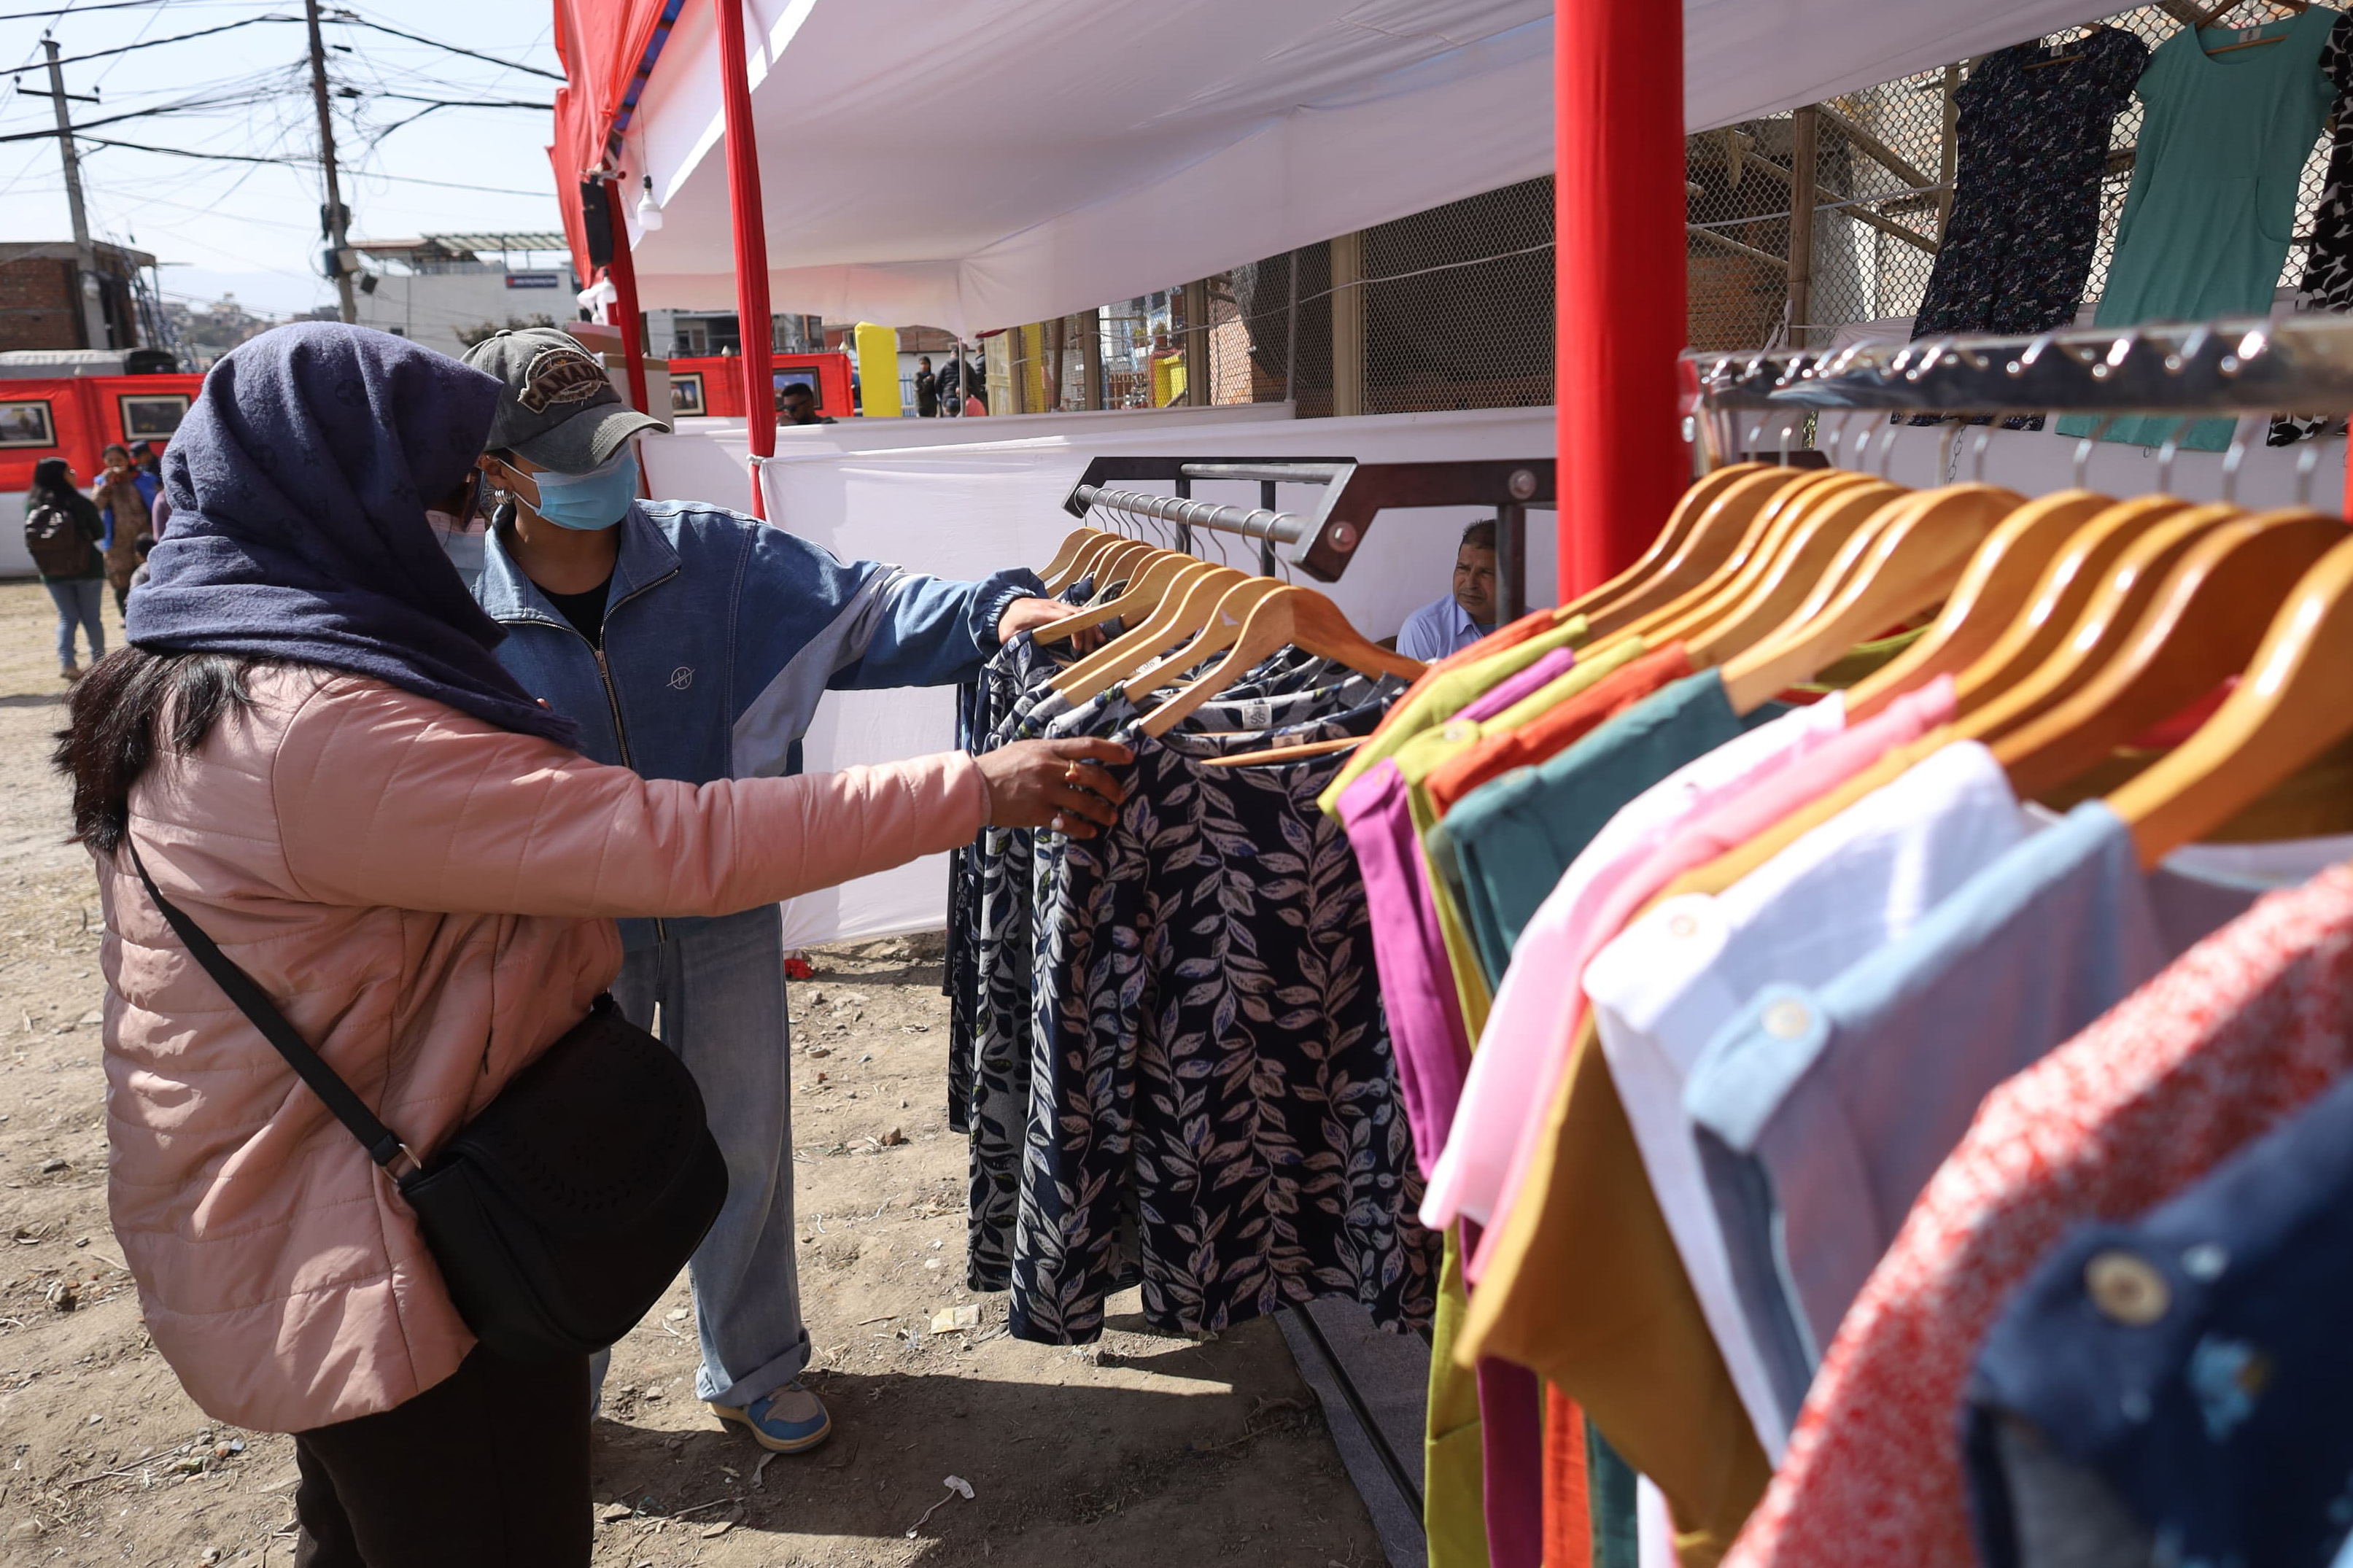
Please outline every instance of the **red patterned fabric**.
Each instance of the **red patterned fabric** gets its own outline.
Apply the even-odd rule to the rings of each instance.
[[[1962,1142],[1939,1170],[1841,1324],[1818,1373],[1773,1486],[1727,1557],[1725,1568],[1973,1568],[1957,1438],[1958,1405],[1978,1344],[2009,1296],[2069,1227],[2089,1219],[2124,1221],[2186,1188],[2233,1152],[2303,1107],[2353,1064],[2353,868],[2338,867],[2299,888],[2274,893],[2200,944],[2073,1040],[1989,1095]]]
[[[1544,1568],[1590,1568],[1592,1552],[1586,1460],[1587,1444],[1580,1408],[1557,1390],[1547,1387],[1545,1436]]]

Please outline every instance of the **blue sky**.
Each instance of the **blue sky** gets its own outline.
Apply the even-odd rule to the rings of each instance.
[[[90,135],[199,152],[295,158],[293,165],[219,162],[82,143],[86,198],[93,234],[155,254],[166,295],[207,301],[230,289],[248,307],[283,313],[332,301],[332,287],[318,273],[321,184],[301,0],[177,0],[100,9],[115,0],[0,0],[0,136],[52,127],[52,101],[14,89],[47,89],[40,41],[46,28],[59,40],[69,92],[97,91],[102,102],[70,104],[76,123],[170,103],[188,110],[97,129]],[[337,144],[354,238],[389,238],[432,232],[548,230],[559,227],[545,111],[480,107],[486,99],[550,102],[556,82],[364,28],[329,23],[331,83],[360,89],[364,98],[338,97]],[[513,63],[555,72],[549,0],[335,0],[325,6]],[[0,142],[0,205],[9,239],[69,238],[71,229],[56,140]],[[271,16],[297,17],[71,64],[74,57]],[[394,131],[396,122],[426,108],[417,98],[460,100]]]

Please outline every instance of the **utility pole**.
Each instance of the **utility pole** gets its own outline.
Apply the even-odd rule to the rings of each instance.
[[[59,47],[52,37],[42,39],[62,157],[77,260],[75,291],[82,314],[87,348],[102,350],[111,347],[101,302],[95,292],[96,259],[90,232],[59,58]]]
[[[333,275],[337,291],[339,317],[345,324],[356,321],[353,279],[343,260],[348,247],[345,210],[341,201],[318,0],[305,0],[313,93],[319,122],[321,153],[326,196],[325,226],[332,251]]]

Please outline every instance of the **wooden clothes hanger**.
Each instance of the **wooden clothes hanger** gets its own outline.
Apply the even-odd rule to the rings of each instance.
[[[2165,519],[2189,510],[2189,503],[2168,496],[2150,496],[2125,501],[2097,513],[2079,527],[2036,585],[2025,610],[1998,637],[1988,651],[1964,668],[1956,679],[1957,714],[1966,717],[2041,666],[2075,623],[2095,588],[2126,549],[2149,529]]]
[[[1739,553],[1760,513],[1781,493],[1793,486],[1820,481],[1827,471],[1768,468],[1736,478],[1700,507],[1690,529],[1669,559],[1637,587],[1588,618],[1592,642],[1634,628],[1639,621],[1685,596],[1715,574]]]
[[[1140,564],[1156,552],[1161,552],[1160,548],[1145,540],[1122,538],[1117,540],[1090,563],[1089,570],[1096,579],[1099,596],[1109,593],[1112,586],[1130,576]]]
[[[2044,796],[2077,780],[2151,726],[2179,714],[2250,665],[2274,616],[2306,572],[2349,536],[2342,521],[2297,508],[2226,522],[2202,536],[2180,557],[2113,659],[2071,697],[1996,742],[1993,750],[2022,799]]]
[[[2205,12],[2195,25],[2194,32],[2201,34],[2240,5],[2245,0],[2223,0]],[[2222,53],[2284,42],[2284,35],[2269,37],[2247,39],[2210,48],[2206,47],[2201,37],[2200,47],[2210,58]],[[2273,4],[2279,5],[2291,13],[2300,15],[2308,9],[2308,0],[2269,0]],[[2249,26],[2259,26],[2287,19],[2274,16]]]
[[[1164,595],[1161,605],[1145,622],[1077,662],[1052,679],[1053,688],[1071,701],[1082,701],[1103,693],[1208,626],[1224,592],[1250,579],[1235,568],[1213,564],[1208,573],[1190,578],[1180,591]]]
[[[1926,499],[1890,483],[1868,482],[1832,492],[1791,529],[1776,554],[1726,614],[1689,629],[1672,628],[1662,635],[1662,642],[1683,639],[1694,667],[1715,667],[1743,652],[1806,607],[1820,608],[1849,577],[1879,531],[1907,510],[1924,503]]]
[[[1786,536],[1810,497],[1868,480],[1844,470],[1814,470],[1757,476],[1758,484],[1736,483],[1710,510],[1713,521],[1703,524],[1721,531],[1710,552],[1716,559],[1711,570],[1689,575],[1681,590],[1641,614],[1619,622],[1613,615],[1596,625],[1596,649],[1617,636],[1638,636],[1654,647],[1664,641],[1663,630],[1683,626],[1728,591],[1747,574],[1761,573],[1775,546]]]
[[[1180,678],[1187,671],[1198,669],[1210,657],[1234,647],[1251,610],[1283,584],[1273,578],[1245,576],[1217,595],[1205,627],[1162,656],[1116,682],[1124,696],[1134,701]]]
[[[2002,521],[1976,552],[1936,622],[1918,642],[1848,689],[1844,698],[1848,723],[1870,718],[1900,696],[1919,689],[1940,675],[1957,675],[1989,649],[2026,608],[2042,576],[2079,528],[2100,510],[2115,504],[2110,499],[2082,490],[2069,490],[2031,500]]]
[[[2353,539],[2339,543],[2303,575],[2275,616],[2244,676],[2213,716],[2187,742],[2108,796],[2108,803],[2129,827],[2142,867],[2153,868],[2168,853],[2211,832],[2353,732],[2353,704],[2345,700],[2345,673],[2353,668]]]
[[[1039,572],[1049,595],[1058,595],[1077,582],[1083,575],[1082,563],[1089,556],[1089,547],[1099,550],[1120,536],[1089,526],[1082,526],[1066,535],[1051,561]]]
[[[1178,591],[1181,584],[1191,581],[1198,571],[1215,570],[1211,565],[1182,552],[1166,551],[1130,577],[1127,591],[1106,602],[1094,605],[1033,631],[1033,640],[1043,645],[1069,639],[1077,633],[1121,617],[1158,608],[1167,595]]]
[[[1725,695],[1736,712],[1750,715],[1790,686],[1811,678],[1857,644],[1943,603],[1978,548],[2001,520],[2024,503],[2021,496],[2000,487],[1971,483],[1947,487],[1928,494],[1925,504],[1909,510],[1873,541],[1854,576],[1819,614],[1799,616],[1724,667]]]
[[[2154,600],[2168,574],[2198,542],[2216,529],[2244,515],[2241,509],[2224,503],[2189,508],[2156,524],[2125,551],[2103,579],[2094,584],[2081,614],[2042,663],[1961,720],[1956,729],[1959,738],[1990,742],[2009,734],[2076,693],[2113,659]]]
[[[1651,578],[1666,570],[1699,522],[1707,507],[1736,482],[1753,474],[1768,471],[1769,465],[1746,461],[1717,468],[1694,482],[1672,509],[1666,522],[1641,557],[1623,571],[1559,608],[1560,616],[1582,614],[1591,617],[1608,610],[1643,586]]]
[[[1840,471],[1810,484],[1787,488],[1761,511],[1736,555],[1708,581],[1638,624],[1634,629],[1653,647],[1689,638],[1722,621],[1743,605],[1769,576],[1795,537],[1826,509],[1851,493],[1872,489],[1875,482],[1862,475]]]
[[[1366,675],[1394,675],[1409,679],[1424,668],[1419,661],[1380,647],[1364,637],[1328,597],[1314,591],[1285,584],[1276,586],[1252,605],[1228,654],[1217,666],[1146,714],[1139,726],[1145,734],[1158,738],[1215,695],[1287,646],[1340,662]]]

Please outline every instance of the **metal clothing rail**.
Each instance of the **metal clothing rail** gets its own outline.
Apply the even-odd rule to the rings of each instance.
[[[1172,522],[1177,529],[1178,547],[1189,550],[1194,528],[1237,534],[1261,541],[1261,570],[1271,574],[1281,548],[1282,557],[1319,582],[1338,582],[1362,543],[1374,515],[1385,510],[1447,506],[1493,507],[1497,514],[1499,613],[1511,619],[1525,611],[1526,512],[1554,505],[1556,466],[1552,459],[1362,463],[1348,458],[1189,458],[1155,456],[1094,458],[1064,501],[1065,509],[1082,519],[1096,507]],[[1256,482],[1260,487],[1260,506],[1248,508],[1194,500],[1195,482]],[[1276,488],[1283,484],[1316,486],[1320,491],[1314,508],[1301,513],[1276,510]],[[1130,489],[1124,482],[1174,483],[1176,495]]]
[[[1963,416],[2050,413],[2159,416],[2353,410],[2353,320],[2314,316],[2274,322],[2257,317],[2114,329],[2069,329],[2031,337],[1951,337],[1826,351],[1773,351],[1753,354],[1685,354],[1697,377],[1701,406],[1717,416],[1710,435],[1718,452],[1738,451],[1737,431],[1727,422],[1736,411],[1873,411]]]

